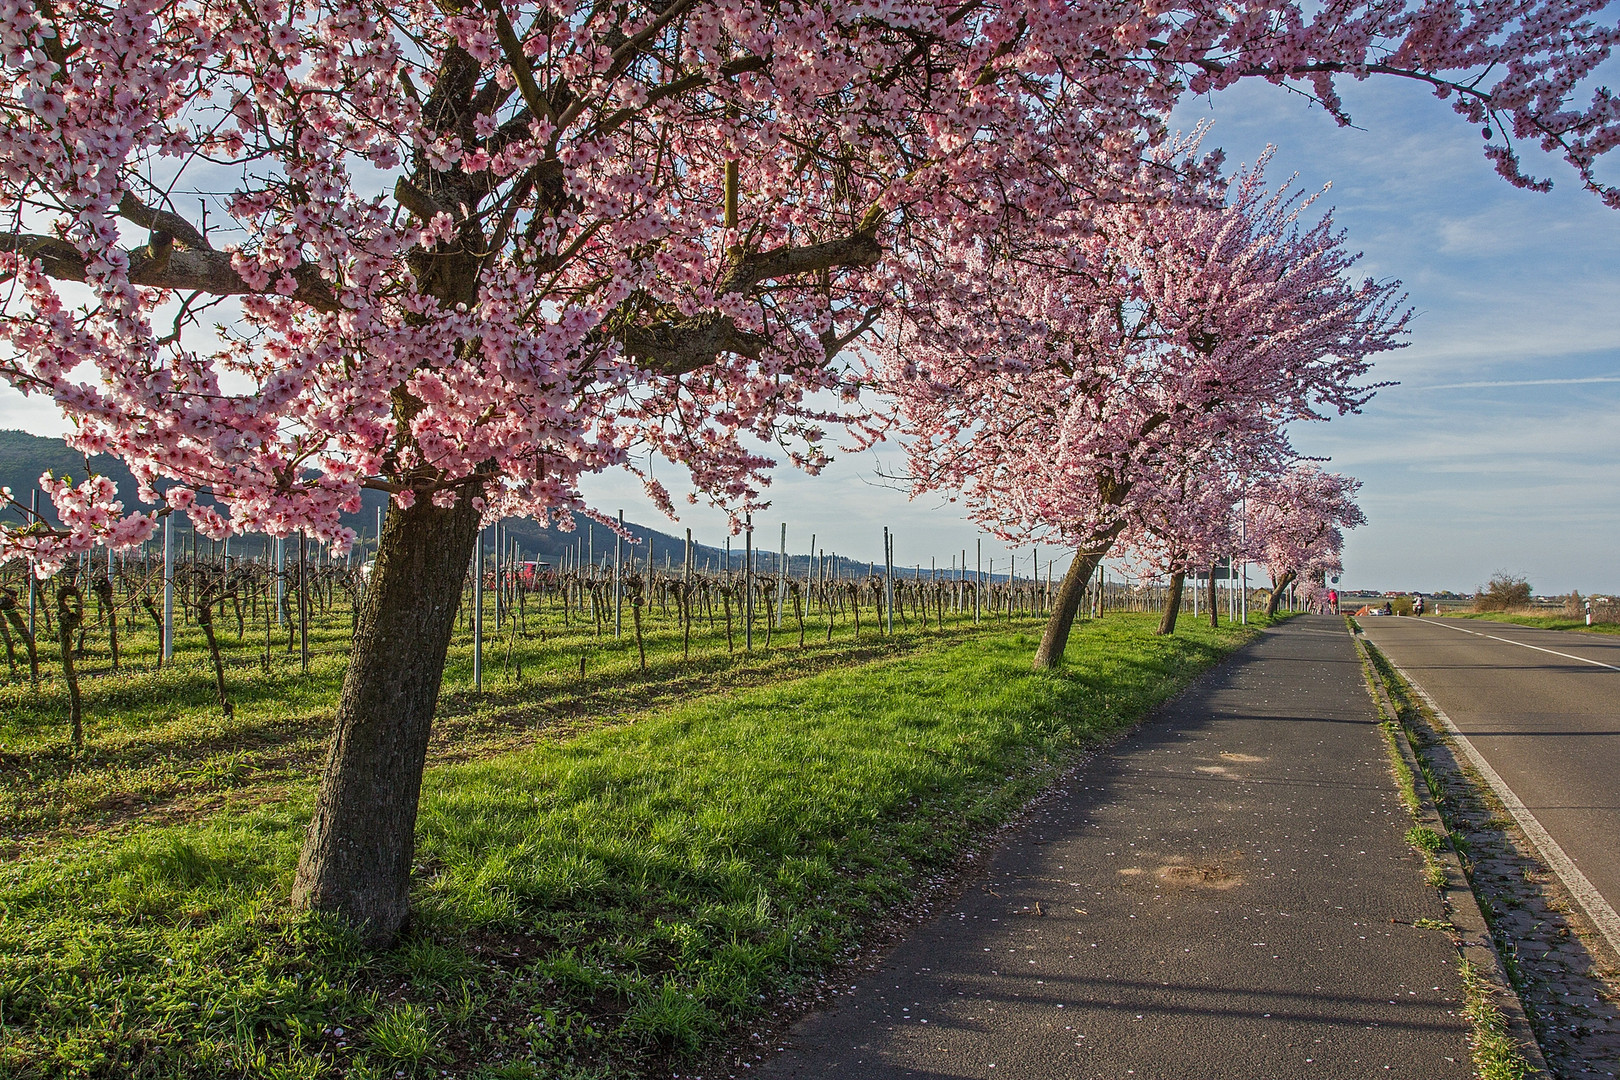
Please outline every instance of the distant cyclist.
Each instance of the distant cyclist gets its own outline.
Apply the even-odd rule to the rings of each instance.
[[[1419,617],[1423,615],[1425,608],[1424,598],[1420,594],[1414,596],[1412,607],[1413,615]]]

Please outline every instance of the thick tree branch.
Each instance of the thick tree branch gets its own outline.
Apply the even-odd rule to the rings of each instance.
[[[860,231],[846,237],[818,244],[777,248],[762,252],[734,255],[730,266],[721,280],[718,291],[721,295],[741,293],[765,280],[792,276],[835,268],[868,268],[876,265],[884,251],[872,231]]]
[[[740,329],[730,317],[714,312],[704,312],[678,322],[663,322],[648,326],[628,325],[615,333],[627,355],[645,369],[665,375],[684,374],[712,364],[723,353],[731,353],[757,359],[766,344],[766,338]]]
[[[739,329],[732,318],[716,312],[703,312],[678,322],[664,321],[647,324],[626,323],[605,334],[620,342],[628,356],[645,369],[666,375],[684,374],[714,363],[723,352],[757,359],[767,342],[761,336]],[[718,287],[720,295],[742,294],[763,281],[838,268],[864,268],[874,266],[883,254],[883,247],[869,229],[842,238],[818,244],[778,248],[751,254],[735,253]],[[822,339],[830,358],[854,337]],[[856,333],[864,332],[876,318],[870,311]]]
[[[402,176],[397,179],[394,191],[395,200],[424,224],[429,223],[438,213],[452,213],[449,208],[441,204],[406,178]]]
[[[250,295],[270,292],[253,288],[234,270],[229,253],[174,247],[174,238],[163,232],[154,232],[151,242],[128,252],[130,284],[155,288],[197,292],[218,296]],[[46,274],[53,279],[80,282],[87,281],[86,260],[73,245],[59,238],[32,234],[0,233],[0,251],[39,260]],[[330,287],[313,267],[302,266],[291,272],[297,286],[291,297],[325,313],[340,309]]]
[[[213,251],[212,247],[202,233],[185,218],[173,212],[147,206],[132,194],[126,192],[119,203],[118,212],[120,216],[155,233],[166,233],[183,247],[199,251]]]
[[[495,12],[496,18],[497,40],[525,101],[532,112],[547,118],[554,127],[560,126],[558,116],[549,99],[537,84],[521,42],[501,5],[496,0],[485,5]]]

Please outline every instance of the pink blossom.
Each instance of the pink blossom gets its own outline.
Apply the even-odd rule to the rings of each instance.
[[[1257,77],[1298,86],[1339,115],[1338,78],[1410,78],[1445,94],[1510,182],[1538,187],[1518,155],[1527,141],[1567,160],[1588,187],[1620,206],[1597,170],[1620,136],[1613,99],[1585,88],[1620,36],[1608,12],[1584,0],[1527,0],[1522,5],[1301,4],[1294,0],[1107,5],[997,0],[965,9],[955,0],[804,6],[724,0],[688,7],[505,4],[533,80],[521,86],[489,8],[325,0],[286,7],[199,0],[83,0],[44,20],[36,4],[0,3],[0,205],[8,221],[0,272],[12,278],[0,325],[0,378],[58,403],[84,442],[127,460],[143,488],[176,480],[210,530],[272,526],[343,544],[338,514],[364,486],[468,491],[494,514],[552,515],[585,508],[580,479],[613,468],[646,475],[650,453],[674,463],[651,489],[664,506],[667,483],[734,511],[759,505],[778,458],[814,469],[827,459],[821,429],[852,419],[872,432],[895,418],[859,416],[868,371],[902,384],[902,414],[930,394],[960,403],[915,423],[941,444],[964,437],[972,410],[996,407],[995,379],[1061,395],[1028,483],[995,466],[975,483],[1000,530],[1064,514],[1072,527],[1104,521],[1054,479],[1077,462],[1113,462],[1147,492],[1137,461],[1157,448],[1247,428],[1233,407],[1134,440],[1102,417],[1180,395],[1208,403],[1197,365],[1148,362],[1063,287],[1102,266],[1105,294],[1128,295],[1102,234],[1128,238],[1119,257],[1140,262],[1158,239],[1192,240],[1169,208],[1207,198],[1213,160],[1168,161],[1166,119],[1181,98]],[[1265,416],[1356,408],[1355,378],[1297,367],[1280,347],[1240,368],[1253,395],[1268,363],[1283,394]],[[1162,328],[1164,347],[1181,354],[1277,300],[1251,277],[1230,280],[1211,321]],[[1060,386],[1040,350],[1094,340],[1098,383]],[[1186,272],[1174,261],[1129,287],[1187,311]],[[725,226],[727,163],[738,164],[737,228]],[[986,284],[1007,272],[1018,311],[986,300]],[[502,481],[479,496],[476,470],[493,466]],[[1252,269],[1266,245],[1227,253]],[[235,192],[216,194],[218,176],[240,177]],[[207,177],[176,162],[214,160]],[[1362,306],[1389,302],[1375,282]],[[1340,386],[1325,397],[1288,388]]]

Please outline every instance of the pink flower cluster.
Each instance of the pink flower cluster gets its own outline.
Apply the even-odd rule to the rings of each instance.
[[[27,560],[41,579],[50,577],[72,558],[99,545],[118,550],[144,543],[156,526],[156,514],[124,514],[123,504],[117,500],[116,485],[104,476],[93,476],[75,486],[69,478],[55,478],[47,471],[39,482],[54,504],[61,528],[47,528],[41,520],[30,521],[26,527],[0,530],[0,563],[15,557]],[[0,505],[23,511],[10,489],[0,488]]]

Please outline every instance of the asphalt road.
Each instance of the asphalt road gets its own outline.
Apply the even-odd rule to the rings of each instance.
[[[1617,953],[1620,948],[1620,793],[1620,636],[1555,631],[1477,620],[1379,617],[1359,619],[1368,639],[1417,683],[1477,754],[1509,794],[1502,799]]]
[[[1126,739],[1086,764],[989,858],[985,873],[959,901],[898,945],[873,971],[847,985],[839,1006],[805,1018],[785,1036],[786,1051],[748,1071],[769,1078],[1136,1080],[1410,1077],[1439,1080],[1472,1076],[1455,950],[1446,934],[1413,923],[1445,915],[1404,835],[1411,822],[1398,797],[1356,652],[1341,619],[1306,616],[1276,626]]]

